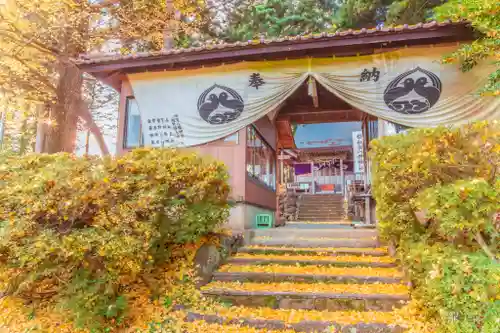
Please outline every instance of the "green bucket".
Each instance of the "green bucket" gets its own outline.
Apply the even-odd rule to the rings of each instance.
[[[273,216],[270,214],[257,214],[256,217],[255,221],[255,225],[256,229],[263,229],[272,228],[273,226]]]

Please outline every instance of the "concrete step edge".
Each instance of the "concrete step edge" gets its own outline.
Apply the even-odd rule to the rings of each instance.
[[[366,237],[374,237],[378,236],[378,231],[371,229],[362,229],[346,228],[318,229],[312,228],[305,228],[300,230],[300,234],[304,235],[317,233],[324,230],[325,234],[336,234],[340,235],[347,234],[352,234],[355,238],[359,235],[370,235]],[[292,229],[270,228],[265,229],[258,229],[250,230],[249,233],[253,235],[274,234],[277,236],[283,235],[284,236],[296,233],[299,233],[296,229],[290,230]]]
[[[344,212],[342,211],[344,210],[330,211],[324,211],[326,210],[318,211],[311,211],[299,210],[299,215],[313,215],[311,216],[318,215],[338,215]]]
[[[341,201],[330,201],[326,200],[324,201],[297,201],[297,204],[300,206],[318,206],[322,205],[329,206],[343,206],[345,202]]]
[[[278,264],[287,265],[292,264],[307,265],[328,266],[351,267],[369,267],[386,268],[390,268],[397,267],[397,262],[392,263],[370,262],[360,262],[338,261],[332,260],[332,261],[307,259],[294,261],[290,260],[273,259],[241,258],[237,258],[233,257],[227,259],[227,263],[243,265],[244,264],[262,265],[269,264]]]
[[[339,293],[326,293],[304,292],[294,292],[272,291],[244,291],[220,289],[206,289],[201,291],[204,296],[238,296],[253,297],[257,296],[284,297],[310,298],[315,299],[346,299],[369,300],[384,300],[405,301],[409,301],[410,299],[409,295],[376,294],[361,294]]]
[[[387,251],[354,251],[355,247],[351,252],[350,250],[328,251],[320,251],[311,249],[303,250],[294,250],[294,247],[278,249],[258,249],[243,247],[237,251],[243,253],[290,253],[315,253],[319,252],[334,255],[347,255],[370,256],[374,256],[378,257],[381,256],[385,256],[389,255]]]
[[[307,218],[313,219],[317,218],[322,219],[341,219],[343,216],[343,214],[303,214],[299,213],[298,216],[299,219],[309,219]]]
[[[324,211],[342,211],[346,210],[342,207],[333,207],[317,206],[319,207],[300,206],[298,209],[299,212],[308,211],[319,211],[317,212]]]
[[[331,214],[342,213],[345,211],[342,209],[335,210],[319,209],[299,209],[299,214],[313,215],[316,214]]]
[[[384,283],[389,284],[402,283],[404,278],[398,277],[389,277],[367,276],[341,275],[327,275],[307,274],[285,273],[273,273],[251,272],[215,272],[212,277],[216,281],[254,281],[267,282],[271,281],[275,282],[296,281],[309,281],[313,282],[318,281],[333,281],[341,283]]]
[[[355,248],[376,248],[381,246],[377,241],[362,241],[364,242],[356,241],[358,242],[350,241],[338,241],[334,242],[330,241],[304,241],[276,240],[272,241],[258,240],[253,240],[246,244],[248,245],[271,246],[281,247],[284,246],[295,246],[303,248],[332,247]]]
[[[340,216],[344,215],[344,213],[343,211],[333,212],[319,212],[321,211],[309,212],[299,211],[298,215],[301,216],[310,216],[314,217],[316,216],[320,217],[327,216]]]
[[[370,332],[397,333],[403,333],[407,328],[397,325],[391,325],[375,323],[362,323],[346,325],[347,324],[339,324],[335,322],[317,321],[313,321],[307,320],[296,323],[287,323],[281,320],[244,318],[238,318],[230,319],[214,314],[205,314],[192,312],[188,312],[185,321],[189,322],[202,321],[212,324],[226,324],[241,325],[258,329],[277,330],[292,330],[296,332],[326,332],[328,329],[335,328],[335,332],[351,332],[366,333]]]

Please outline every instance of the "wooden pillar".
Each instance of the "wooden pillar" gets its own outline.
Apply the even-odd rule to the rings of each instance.
[[[343,159],[340,159],[340,164],[341,182],[341,186],[342,194],[344,197],[346,192],[345,189],[345,177],[343,165]]]
[[[284,184],[284,157],[283,148],[280,153],[281,157],[280,160],[280,174],[281,184]]]
[[[314,162],[310,162],[311,164],[311,177],[312,181],[311,188],[312,194],[315,194],[316,191],[315,186],[315,179],[314,166]]]

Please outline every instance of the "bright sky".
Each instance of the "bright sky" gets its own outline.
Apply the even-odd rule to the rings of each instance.
[[[328,123],[316,124],[298,125],[298,126],[295,136],[295,142],[298,148],[307,148],[320,147],[337,146],[352,145],[352,132],[361,130],[361,122],[344,122],[342,123]]]

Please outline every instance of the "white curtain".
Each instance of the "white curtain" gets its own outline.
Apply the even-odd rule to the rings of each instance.
[[[269,62],[242,62],[237,64],[192,70],[151,73],[130,74],[129,78],[140,109],[146,144],[154,146],[191,146],[205,143],[222,138],[252,123],[266,115],[273,114],[309,77],[313,77],[328,90],[357,109],[389,121],[412,127],[458,124],[474,120],[500,119],[500,99],[493,97],[480,97],[477,92],[486,82],[488,74],[494,70],[494,65],[486,61],[470,72],[462,73],[456,65],[444,65],[440,63],[442,55],[453,51],[454,47],[437,47],[433,48],[408,48],[398,51],[368,56],[342,58],[289,60]]]

